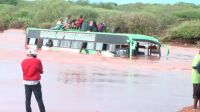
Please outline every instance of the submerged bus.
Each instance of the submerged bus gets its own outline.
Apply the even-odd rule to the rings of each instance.
[[[81,49],[81,53],[85,52],[89,54],[94,54],[98,52],[108,52],[112,54],[114,55],[112,56],[125,57],[130,57],[130,58],[135,55],[143,55],[147,54],[149,56],[153,54],[158,54],[156,55],[161,56],[161,48],[160,50],[161,45],[158,39],[157,39],[153,37],[144,35],[136,34],[115,33],[94,32],[86,32],[71,30],[64,31],[60,30],[41,29],[35,28],[27,28],[26,37],[26,44],[29,45],[36,46],[37,48],[41,48],[41,49],[46,46],[50,39],[53,45],[49,47],[63,48],[80,49]],[[83,47],[85,49],[82,51]]]

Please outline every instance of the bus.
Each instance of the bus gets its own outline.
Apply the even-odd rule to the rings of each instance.
[[[97,32],[86,32],[74,30],[65,30],[67,31],[59,30],[44,29],[34,28],[27,28],[26,37],[26,44],[30,46],[35,46],[39,49],[41,49],[46,46],[48,46],[47,42],[51,41],[52,43],[50,47],[62,48],[79,49],[81,54],[82,53],[95,54],[95,53],[100,52],[108,52],[112,54],[117,57],[130,57],[137,55],[146,55],[150,56],[153,54],[157,54],[155,55],[161,56],[161,45],[158,39],[155,38],[155,37],[138,34],[113,33]]]

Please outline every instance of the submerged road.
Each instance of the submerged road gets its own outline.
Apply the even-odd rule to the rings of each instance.
[[[51,51],[53,50],[38,51],[38,57],[42,60],[44,68],[44,73],[41,81],[42,85],[43,97],[47,112],[175,112],[182,109],[184,107],[192,104],[192,88],[190,71],[191,73],[191,62],[193,57],[198,51],[198,49],[192,48],[170,47],[171,51],[170,56],[167,60],[165,56],[165,49],[163,49],[163,56],[159,59],[156,57],[151,58],[143,57],[136,57],[131,61],[120,58],[111,58],[100,56],[79,54],[67,51]],[[0,58],[0,66],[1,70],[0,81],[1,96],[0,105],[0,112],[25,112],[25,107],[24,100],[25,102],[24,87],[22,81],[21,62],[26,56],[26,52],[24,48],[24,43],[25,35],[23,31],[19,30],[9,30],[2,33],[0,33],[0,49],[1,53]],[[32,96],[32,102],[33,112],[38,112],[39,110],[35,98]]]

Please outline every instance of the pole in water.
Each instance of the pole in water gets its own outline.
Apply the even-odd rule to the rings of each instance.
[[[131,61],[132,57],[132,45],[133,47],[132,43],[133,43],[132,39],[129,39],[128,41],[130,45],[129,50],[130,51],[129,54],[129,58]]]
[[[166,50],[166,59],[168,60],[170,52],[170,50],[168,46],[167,45],[163,45],[163,46]]]
[[[129,43],[130,46],[129,49],[130,52],[129,53],[129,58],[131,61],[132,57],[132,50],[135,49],[136,43],[134,40],[130,39],[126,41]]]
[[[167,48],[167,59],[168,59],[170,51],[168,47]]]

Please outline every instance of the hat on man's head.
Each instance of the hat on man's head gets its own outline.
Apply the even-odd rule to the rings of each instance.
[[[27,52],[27,54],[32,55],[37,55],[36,51],[33,49],[28,49]]]

